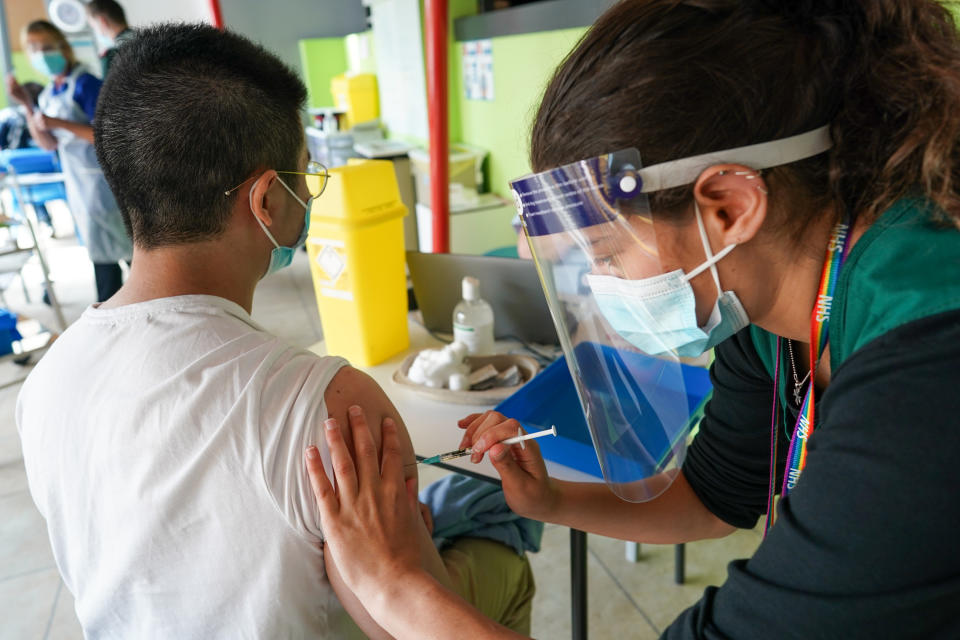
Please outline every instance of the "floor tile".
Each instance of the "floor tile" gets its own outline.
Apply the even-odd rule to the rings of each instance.
[[[51,640],[82,640],[84,635],[74,609],[74,600],[72,595],[64,585],[59,592],[47,636]]]
[[[20,493],[24,493],[28,490],[28,486],[26,474],[23,464],[22,458],[0,460],[0,498]]]
[[[0,581],[0,640],[41,640],[45,638],[51,619],[58,590],[61,584],[60,576],[54,568],[38,572],[35,572],[15,578]]]
[[[569,638],[571,634],[571,617],[569,529],[557,526],[545,528],[542,551],[529,556],[537,584],[537,592],[534,600],[532,620],[532,634],[536,639]],[[653,639],[658,635],[625,594],[615,583],[594,555],[588,555],[588,631],[592,638],[629,638],[639,640]]]
[[[725,581],[727,564],[732,560],[752,555],[761,539],[756,530],[740,530],[725,538],[693,542],[686,545],[686,577],[684,585],[675,585],[674,580],[674,545],[641,545],[640,562],[631,563],[624,560],[624,542],[598,536],[589,536],[589,547],[609,569],[613,576],[640,607],[658,629],[663,630],[684,610],[699,600],[708,585],[720,585]]]
[[[21,445],[14,418],[14,412],[16,397],[19,390],[19,384],[5,389],[0,390],[0,497],[13,493],[22,492],[27,489],[26,477],[23,467]]]
[[[0,579],[23,574],[40,569],[49,569],[55,566],[47,534],[46,524],[33,503],[29,493],[21,491],[0,497],[0,564]]]

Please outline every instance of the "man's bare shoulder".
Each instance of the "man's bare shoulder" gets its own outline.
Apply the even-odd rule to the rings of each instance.
[[[337,420],[343,426],[349,425],[347,411],[351,406],[358,405],[362,407],[375,439],[379,446],[380,426],[384,418],[391,417],[398,425],[405,460],[413,462],[413,449],[404,422],[385,392],[371,376],[351,366],[345,366],[339,370],[325,390],[325,400],[329,417]]]
[[[329,416],[341,420],[345,425],[348,407],[355,405],[362,405],[367,412],[393,410],[392,405],[381,387],[367,374],[347,364],[339,369],[325,389],[324,394]]]

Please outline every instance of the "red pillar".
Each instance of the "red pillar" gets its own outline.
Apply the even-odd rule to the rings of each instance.
[[[219,0],[209,0],[209,7],[213,25],[218,29],[223,30],[224,28],[221,9]]]
[[[448,157],[449,141],[448,118],[448,0],[425,0],[428,107],[430,157],[430,198],[432,213],[433,251],[440,253],[449,253],[449,174]]]

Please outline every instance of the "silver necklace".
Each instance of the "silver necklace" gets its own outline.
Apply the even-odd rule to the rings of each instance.
[[[794,384],[793,392],[794,402],[798,407],[801,403],[801,391],[804,385],[810,377],[811,373],[809,369],[802,380],[798,379],[797,371],[792,346],[792,340],[788,339],[787,343],[789,356],[791,365],[791,371]]]

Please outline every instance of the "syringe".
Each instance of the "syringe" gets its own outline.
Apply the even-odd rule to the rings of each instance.
[[[473,449],[469,447],[440,454],[421,460],[416,464],[426,464],[430,465],[445,462],[473,454]],[[520,443],[523,448],[524,441],[550,435],[557,436],[556,426],[555,425],[548,429],[528,434],[523,434],[522,430],[518,428],[518,435],[501,441],[502,444],[509,445]]]

